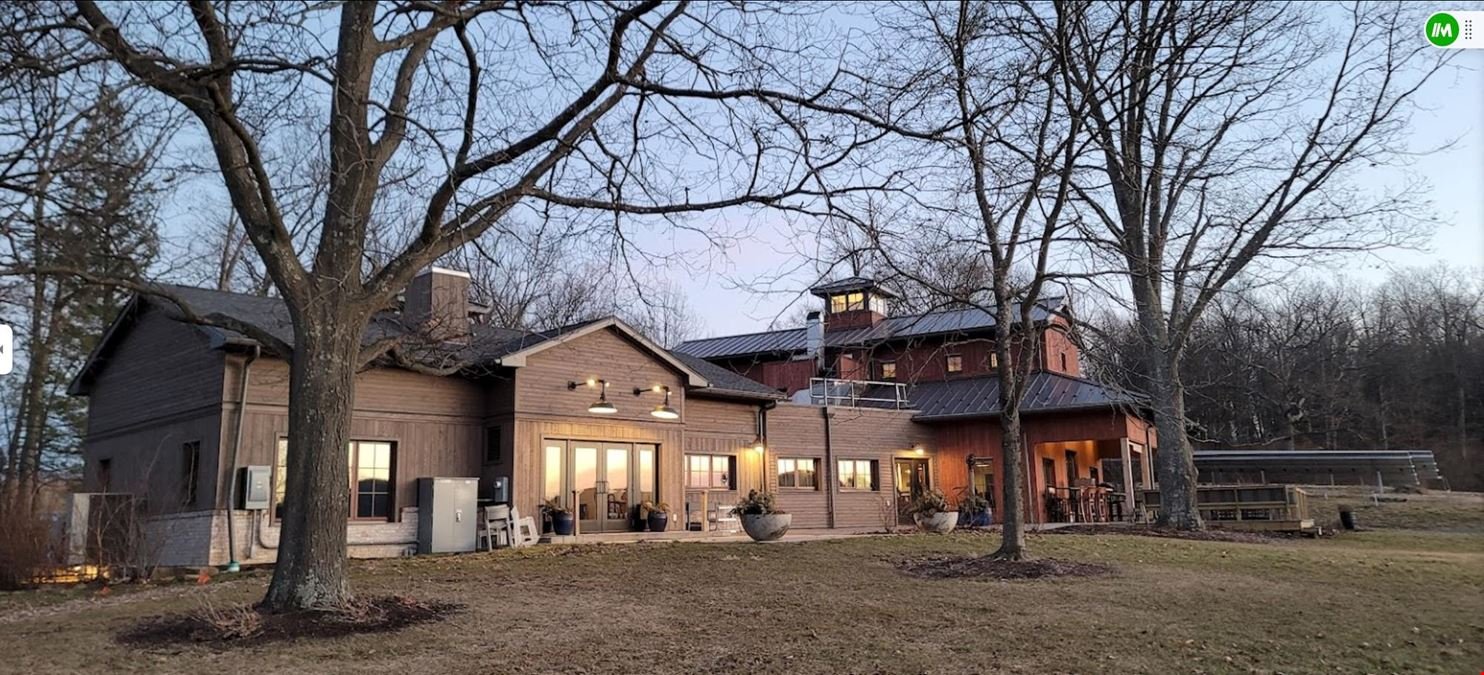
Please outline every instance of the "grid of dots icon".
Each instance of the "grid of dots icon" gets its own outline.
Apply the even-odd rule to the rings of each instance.
[[[1465,19],[1462,23],[1461,37],[1463,41],[1468,42],[1472,41],[1473,25],[1472,19]]]

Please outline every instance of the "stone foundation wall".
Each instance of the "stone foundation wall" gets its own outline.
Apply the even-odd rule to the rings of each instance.
[[[149,555],[160,565],[175,567],[221,566],[229,563],[227,511],[198,511],[150,518],[145,527]],[[416,553],[418,509],[403,508],[400,522],[347,523],[348,554],[354,558],[378,558],[410,555]],[[238,562],[242,564],[262,564],[275,562],[281,527],[268,521],[268,513],[233,510]]]

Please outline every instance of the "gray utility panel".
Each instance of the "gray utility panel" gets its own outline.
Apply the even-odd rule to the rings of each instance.
[[[469,552],[476,550],[477,532],[477,506],[478,478],[423,477],[419,479],[418,518],[418,552],[423,553],[440,553]]]

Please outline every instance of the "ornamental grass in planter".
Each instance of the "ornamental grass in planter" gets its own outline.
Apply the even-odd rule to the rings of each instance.
[[[957,524],[959,513],[951,508],[944,494],[939,489],[933,489],[923,493],[913,500],[909,508],[919,529],[925,532],[944,534],[951,532]]]
[[[790,527],[792,516],[777,507],[775,494],[751,490],[746,497],[738,502],[735,509],[744,530],[750,538],[757,542],[774,541],[784,536]]]

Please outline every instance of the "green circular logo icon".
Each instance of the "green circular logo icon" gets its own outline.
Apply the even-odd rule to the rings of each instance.
[[[1457,40],[1460,30],[1458,22],[1451,14],[1440,12],[1432,15],[1428,18],[1425,29],[1427,39],[1436,47],[1447,47]]]

